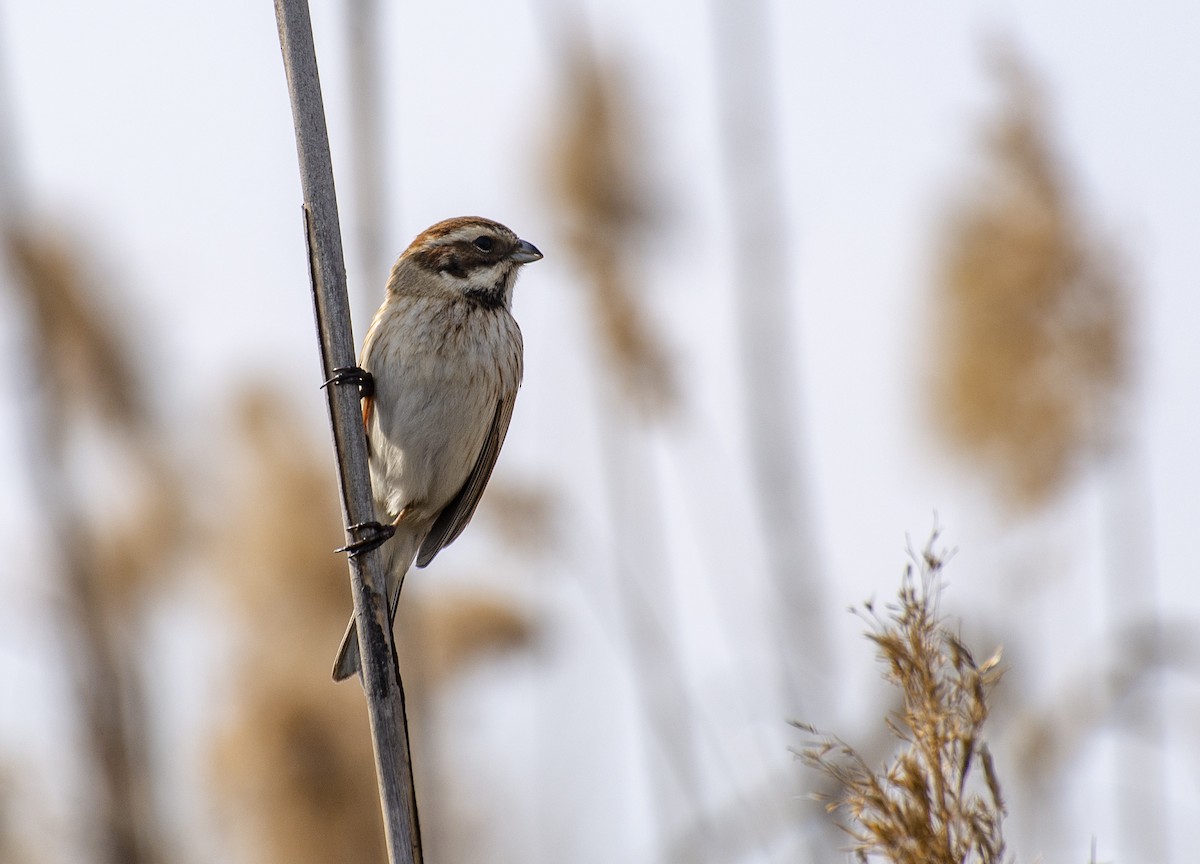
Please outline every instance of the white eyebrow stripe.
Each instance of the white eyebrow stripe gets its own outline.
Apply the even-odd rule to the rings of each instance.
[[[488,234],[492,233],[482,226],[462,226],[447,234],[440,237],[433,241],[432,246],[444,246],[464,242],[471,242],[482,234]]]
[[[503,240],[503,234],[492,226],[478,224],[470,225],[461,226],[446,234],[431,241],[430,245],[436,247],[452,245],[465,242],[470,243],[480,236],[498,237]]]

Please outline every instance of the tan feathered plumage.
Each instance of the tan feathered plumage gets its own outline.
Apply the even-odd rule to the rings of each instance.
[[[414,559],[422,568],[459,536],[474,514],[506,436],[522,374],[523,343],[520,330],[509,309],[519,267],[542,257],[537,249],[500,224],[475,216],[439,222],[418,236],[393,266],[384,302],[375,315],[364,342],[360,366],[374,377],[374,393],[363,405],[377,518],[396,527],[396,534],[386,544],[389,607],[393,620],[403,579]],[[334,679],[341,680],[359,671],[357,636],[352,617],[335,662]]]

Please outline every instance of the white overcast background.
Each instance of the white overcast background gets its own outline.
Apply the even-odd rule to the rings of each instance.
[[[1181,616],[1200,617],[1200,454],[1200,338],[1200,5],[1184,2],[778,2],[773,3],[774,67],[794,276],[807,465],[832,627],[853,665],[839,672],[877,688],[872,652],[844,607],[895,591],[908,533],[919,543],[936,517],[959,552],[950,570],[949,606],[957,612],[1002,600],[1013,582],[989,578],[1016,546],[1014,527],[988,507],[980,486],[933,446],[923,406],[924,348],[931,343],[930,280],[946,199],[975,164],[979,129],[1000,101],[983,62],[987,39],[1006,37],[1045,83],[1054,141],[1087,217],[1118,251],[1133,291],[1136,459],[1147,470],[1153,565],[1161,606]],[[267,380],[303,403],[318,436],[324,420],[301,225],[294,139],[272,4],[266,0],[0,2],[0,68],[11,127],[5,176],[16,176],[36,217],[68,226],[101,256],[94,267],[124,292],[105,305],[145,336],[151,387],[178,434],[198,439],[238,379]],[[526,337],[527,375],[499,471],[568,486],[572,506],[588,509],[588,447],[595,380],[582,291],[557,244],[561,225],[547,193],[545,133],[563,94],[540,4],[457,1],[395,4],[385,14],[389,246],[396,254],[424,227],[449,215],[480,214],[502,221],[544,250],[546,260],[524,270],[514,305]],[[745,488],[721,488],[722,471],[735,472],[739,426],[725,411],[732,391],[729,274],[739,263],[723,219],[709,4],[608,0],[574,4],[597,51],[623,63],[637,90],[649,169],[662,199],[666,229],[639,250],[655,319],[665,324],[686,394],[712,433],[703,439],[711,523],[746,529]],[[53,738],[70,729],[55,706],[64,685],[38,663],[53,639],[24,497],[16,401],[38,378],[14,353],[19,341],[5,294],[0,339],[6,365],[0,390],[0,749],[54,774]],[[1099,493],[1087,479],[1046,515],[1059,541],[1046,551],[1067,574],[1044,597],[1048,615],[1079,619],[1064,653],[1090,646],[1105,618],[1097,571]],[[365,330],[364,281],[381,292],[384,273],[362,273],[353,248],[344,35],[339,4],[314,0],[314,25],[339,189],[358,339]],[[1167,861],[1196,854],[1189,824],[1200,818],[1200,758],[1193,741],[1172,760],[1173,833]],[[1077,829],[1064,849],[1014,849],[1024,860],[1084,860],[1091,836],[1112,837],[1105,805],[1083,782],[1064,788]],[[178,662],[197,677],[167,725],[201,729],[208,684],[203,629],[177,609]],[[786,705],[777,716],[756,718],[787,760]],[[600,812],[579,818],[597,850],[607,842]],[[472,716],[472,733],[499,744],[485,714]],[[475,556],[469,531],[454,549],[464,563]],[[737,605],[717,588],[698,607]],[[1021,658],[1047,667],[1047,689],[1062,658]],[[1176,707],[1194,728],[1196,699]],[[616,856],[646,852],[635,837]],[[582,771],[605,756],[578,753]],[[522,710],[509,708],[499,720],[519,724]],[[574,648],[583,664],[598,651]]]

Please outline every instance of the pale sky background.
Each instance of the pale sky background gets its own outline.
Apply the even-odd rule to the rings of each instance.
[[[946,198],[973,166],[979,127],[999,103],[981,50],[989,36],[1006,36],[1043,79],[1056,147],[1092,226],[1118,250],[1132,287],[1136,362],[1134,465],[1147,473],[1149,525],[1162,608],[1200,617],[1195,533],[1200,521],[1200,404],[1195,396],[1200,363],[1200,5],[1184,2],[820,2],[774,2],[775,69],[801,357],[797,373],[807,431],[806,458],[833,626],[865,687],[877,686],[860,623],[837,612],[872,595],[891,596],[903,565],[906,532],[919,544],[936,513],[958,555],[951,570],[950,608],[966,616],[1023,589],[1036,593],[1047,618],[1078,618],[1056,657],[1034,659],[1044,691],[1095,639],[1106,610],[1096,593],[1102,480],[1088,480],[1035,524],[1010,524],[987,505],[978,487],[930,442],[921,395],[924,347],[932,342],[929,284]],[[318,434],[323,415],[300,218],[294,139],[271,2],[242,0],[181,3],[39,1],[0,3],[0,67],[9,105],[15,171],[33,214],[68,226],[100,254],[95,266],[126,291],[108,307],[144,334],[171,425],[198,444],[233,375],[267,379],[304,402]],[[386,242],[397,254],[420,229],[446,216],[474,213],[497,218],[540,247],[547,259],[523,273],[515,309],[526,335],[527,376],[500,470],[551,484],[567,478],[569,505],[601,519],[588,493],[593,382],[582,291],[573,283],[545,179],[545,135],[562,94],[536,3],[457,2],[397,5],[386,17],[391,222]],[[600,54],[623,61],[644,114],[645,159],[662,193],[666,230],[640,249],[654,314],[666,326],[692,409],[706,431],[685,436],[711,483],[700,506],[713,530],[753,531],[740,478],[737,421],[727,414],[732,392],[727,274],[738,262],[725,234],[708,4],[609,0],[578,5]],[[55,729],[54,691],[27,656],[44,638],[33,547],[25,535],[14,397],[31,383],[28,371],[10,366],[0,391],[0,492],[5,560],[0,572],[0,749],[43,754]],[[343,35],[338,4],[317,0],[314,22],[343,214],[352,297],[364,280],[382,290],[383,273],[361,273],[352,243]],[[1104,804],[1092,802],[1087,774],[1070,788],[1079,846],[1016,850],[1024,860],[1083,860],[1090,836],[1106,834]],[[1177,817],[1200,815],[1200,760],[1193,743],[1172,765]],[[1066,577],[1032,589],[1011,573],[1031,565],[1027,539]],[[693,598],[700,623],[730,601],[717,592]],[[6,295],[0,341],[11,365],[17,341]],[[1177,818],[1172,860],[1194,848],[1185,818]],[[757,718],[783,748],[790,742],[773,718]],[[464,562],[476,557],[469,531],[455,548]],[[364,333],[367,308],[357,310],[356,335]]]

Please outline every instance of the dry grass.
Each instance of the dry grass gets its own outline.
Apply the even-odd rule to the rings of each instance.
[[[873,769],[850,744],[802,724],[795,724],[819,739],[798,752],[802,760],[837,783],[841,791],[828,799],[828,809],[843,816],[842,828],[854,838],[853,852],[864,862],[874,857],[897,864],[995,864],[1006,859],[1001,825],[1005,810],[999,784],[982,732],[989,713],[987,697],[1002,675],[999,651],[979,665],[959,637],[947,627],[938,607],[944,560],[934,549],[937,534],[907,569],[897,602],[881,613],[868,603],[863,614],[871,627],[866,636],[877,646],[887,681],[899,689],[903,706],[887,718],[888,728],[902,745],[890,761]]]

